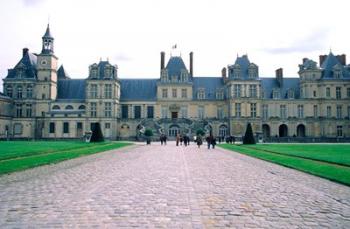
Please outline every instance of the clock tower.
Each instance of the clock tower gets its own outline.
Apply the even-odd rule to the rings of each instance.
[[[58,58],[54,54],[54,39],[50,32],[50,28],[48,24],[45,34],[42,38],[42,49],[41,53],[37,57],[37,75],[38,77],[36,98],[39,100],[55,100],[57,96],[57,62]]]

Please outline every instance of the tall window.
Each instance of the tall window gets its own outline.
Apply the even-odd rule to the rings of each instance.
[[[98,96],[98,85],[94,84],[91,84],[91,88],[90,95],[91,98],[97,98]]]
[[[342,117],[342,105],[337,105],[336,110],[336,115],[337,119],[341,119]]]
[[[253,117],[256,117],[257,115],[256,103],[251,103],[250,105],[250,109],[251,115],[249,116]]]
[[[241,97],[241,85],[237,84],[235,84],[233,88],[233,97],[237,98]]]
[[[172,96],[173,98],[177,98],[177,89],[172,89]]]
[[[350,118],[350,106],[348,106],[347,109],[347,116],[349,120]]]
[[[241,104],[239,103],[235,103],[235,117],[241,117]]]
[[[267,119],[268,117],[268,105],[266,104],[265,103],[262,107],[263,112],[262,116],[263,114],[263,119]]]
[[[328,86],[326,89],[326,96],[327,98],[331,97],[330,89]]]
[[[16,117],[22,117],[22,104],[16,104]]]
[[[63,133],[69,133],[69,122],[64,122],[63,125]]]
[[[187,118],[188,114],[188,110],[187,106],[182,106],[180,109],[180,117],[183,118]]]
[[[122,115],[121,113],[122,117],[123,118],[128,118],[128,105],[122,105],[121,110],[122,108]]]
[[[216,99],[220,100],[224,99],[224,93],[223,89],[220,89],[216,91]]]
[[[317,118],[318,116],[318,107],[319,106],[315,105],[314,104],[313,109],[314,118]]]
[[[343,135],[343,130],[342,126],[337,126],[337,137],[342,137]]]
[[[341,99],[341,87],[336,87],[336,99]]]
[[[90,111],[91,117],[97,117],[97,103],[96,102],[92,102],[91,104],[90,102]]]
[[[147,118],[154,118],[154,106],[148,106],[147,109]]]
[[[105,117],[111,117],[112,115],[112,107],[111,102],[105,102]]]
[[[50,122],[49,127],[49,132],[50,134],[55,133],[55,123],[54,122]]]
[[[331,118],[332,113],[331,115],[332,111],[331,113],[331,106],[327,106],[327,110],[326,108],[327,114],[326,113],[327,117],[327,118]]]
[[[273,89],[273,98],[275,99],[279,99],[280,97],[280,90],[278,89]]]
[[[285,119],[287,115],[285,114],[287,113],[286,110],[286,105],[280,105],[280,117],[281,119]]]
[[[168,90],[166,89],[162,89],[162,98],[168,98]]]
[[[187,98],[187,89],[182,89],[181,92],[181,97],[183,98]]]
[[[167,107],[163,107],[162,106],[161,111],[162,118],[167,118],[168,116],[168,108]]]
[[[218,107],[217,110],[217,118],[219,119],[223,119],[224,117],[224,112],[223,107]]]
[[[199,119],[203,119],[204,117],[204,106],[199,106],[198,109],[198,117]]]
[[[350,88],[347,88],[347,98],[350,98]]]
[[[298,118],[303,118],[304,116],[304,109],[303,105],[298,105]]]
[[[32,117],[32,104],[26,104],[26,117]]]
[[[137,119],[141,118],[141,106],[134,106],[134,118]]]
[[[23,90],[22,91],[22,86],[18,86],[17,89],[17,98],[22,98]]]
[[[249,93],[250,97],[256,98],[257,96],[257,85],[249,85]]]
[[[112,85],[110,84],[105,84],[105,92],[104,90],[105,94],[105,98],[109,99],[112,98]]]
[[[6,90],[7,92],[7,96],[12,98],[13,94],[13,88],[11,86],[7,86]]]
[[[29,87],[27,87],[26,97],[28,98],[32,98],[33,89],[30,85]]]

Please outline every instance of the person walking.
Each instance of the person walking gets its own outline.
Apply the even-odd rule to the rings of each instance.
[[[208,149],[210,149],[211,141],[211,135],[209,136],[207,136],[206,139]]]
[[[163,140],[165,145],[167,145],[167,137],[164,133],[164,137]]]
[[[214,149],[215,149],[216,142],[216,138],[212,136],[212,141],[211,142],[213,150]]]
[[[164,141],[163,134],[162,135],[161,133],[160,138],[161,145],[163,145],[163,139]]]
[[[196,138],[196,142],[199,149],[202,144],[202,138],[199,134]]]
[[[180,145],[179,144],[180,139],[180,135],[178,134],[177,133],[176,140],[176,146]]]

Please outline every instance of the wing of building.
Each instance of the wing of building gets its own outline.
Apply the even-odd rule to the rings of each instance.
[[[79,78],[69,75],[63,65],[59,66],[54,50],[54,39],[48,26],[42,40],[42,51],[36,55],[24,47],[21,59],[8,73],[4,80],[4,93],[0,93],[0,138],[33,138],[37,139],[68,138],[81,138],[90,131],[94,123],[100,123],[105,137],[111,139],[134,139],[140,137],[144,128],[152,129],[156,137],[163,133],[171,137],[175,136],[179,133],[193,135],[200,129],[219,137],[231,136],[240,137],[244,134],[247,124],[251,123],[255,134],[267,141],[321,139],[333,139],[337,141],[349,140],[350,132],[350,65],[346,65],[346,55],[335,55],[331,52],[327,55],[321,55],[318,63],[305,57],[299,67],[299,78],[284,77],[282,69],[276,69],[276,75],[270,78],[259,77],[259,66],[249,60],[247,55],[239,56],[216,76],[196,77],[193,70],[193,52],[189,54],[188,69],[181,56],[171,56],[166,63],[166,53],[161,52],[160,76],[147,79],[125,79],[118,76],[118,66],[106,61],[90,64],[88,75]]]

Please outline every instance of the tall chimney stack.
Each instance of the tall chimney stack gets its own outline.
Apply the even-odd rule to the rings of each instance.
[[[321,66],[327,57],[327,55],[320,55],[319,58],[319,65]]]
[[[280,68],[276,70],[276,79],[279,86],[279,87],[283,87],[283,70],[284,69]]]
[[[161,67],[160,65],[161,69],[162,71],[165,67],[165,52],[161,52]]]
[[[190,76],[193,77],[193,52],[190,52],[189,56],[190,54]]]
[[[22,57],[23,57],[28,53],[29,49],[27,48],[23,48],[22,53]]]
[[[340,55],[337,55],[336,57],[338,60],[342,65],[346,65],[346,55],[344,54]]]
[[[222,69],[221,74],[223,78],[226,78],[227,76],[227,72],[225,67],[223,68]]]

